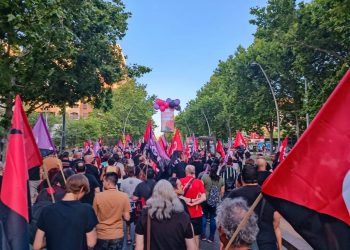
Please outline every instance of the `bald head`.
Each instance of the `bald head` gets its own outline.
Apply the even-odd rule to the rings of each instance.
[[[92,155],[85,155],[84,158],[84,162],[87,164],[91,164],[94,160],[94,156]]]
[[[265,159],[261,158],[259,158],[259,160],[258,158],[256,162],[258,169],[258,171],[266,171],[267,169],[267,161]]]
[[[191,176],[195,175],[195,167],[192,165],[187,165],[185,171],[187,176],[191,175]]]

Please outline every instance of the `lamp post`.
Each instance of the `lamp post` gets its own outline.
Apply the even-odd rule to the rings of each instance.
[[[125,136],[125,132],[126,126],[129,116],[131,113],[131,112],[133,109],[136,103],[134,103],[130,109],[124,122],[123,132],[123,136]]]
[[[256,62],[254,62],[250,65],[253,66],[259,66],[259,67],[263,73],[269,86],[274,100],[276,111],[277,120],[278,138],[278,145],[277,149],[279,148],[280,144],[280,128],[279,111],[278,106],[275,94],[274,92],[270,81],[266,74],[266,73],[260,64]],[[272,148],[272,145],[271,146]]]
[[[211,136],[211,129],[207,118],[203,110],[201,110],[201,112],[203,115],[206,121],[208,128],[209,136]]]

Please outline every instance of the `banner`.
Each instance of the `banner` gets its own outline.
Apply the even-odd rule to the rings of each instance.
[[[169,108],[162,112],[161,113],[161,132],[174,132],[174,124],[175,126],[174,117],[174,110]]]

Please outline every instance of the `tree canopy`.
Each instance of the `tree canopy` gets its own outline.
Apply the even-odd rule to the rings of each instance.
[[[311,119],[315,116],[349,66],[350,58],[350,28],[348,24],[350,20],[350,12],[343,10],[350,9],[350,1],[332,0],[314,0],[308,3],[301,2],[297,6],[294,0],[269,0],[266,7],[257,7],[251,8],[251,13],[254,17],[250,22],[257,27],[252,44],[246,48],[239,46],[233,55],[229,56],[227,60],[220,61],[209,81],[198,91],[195,99],[190,101],[185,109],[176,117],[177,125],[184,131],[190,131],[200,135],[207,134],[206,123],[200,112],[208,113],[212,133],[221,138],[229,138],[236,130],[259,131],[265,127],[269,132],[271,139],[277,121],[275,108],[271,92],[262,71],[255,63],[259,63],[265,71],[270,81],[277,99],[278,106],[280,111],[279,117],[284,134],[289,134],[292,138],[296,139],[306,127],[305,114],[309,112]]]

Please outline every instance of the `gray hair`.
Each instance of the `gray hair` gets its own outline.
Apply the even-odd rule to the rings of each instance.
[[[166,180],[161,180],[155,185],[152,196],[146,203],[148,207],[148,212],[151,218],[155,218],[159,220],[170,219],[172,214],[178,212],[183,212],[184,208],[181,202],[178,198],[171,184]]]
[[[187,165],[185,169],[186,173],[193,174],[195,174],[195,166],[191,165]]]
[[[217,213],[217,225],[222,228],[228,240],[232,237],[239,224],[243,219],[249,209],[247,203],[244,199],[240,198],[231,199],[227,198],[221,204],[218,208]],[[255,241],[258,234],[259,230],[257,223],[258,219],[255,213],[253,213],[248,220],[245,226],[239,233],[235,240],[233,241],[232,245],[236,247],[239,246],[249,246]]]

